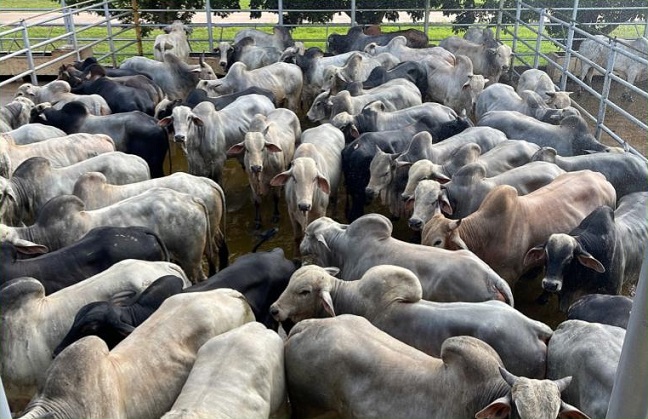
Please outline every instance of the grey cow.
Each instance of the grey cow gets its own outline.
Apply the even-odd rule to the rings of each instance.
[[[25,227],[10,227],[0,223],[0,238],[21,246],[44,246],[51,250],[56,250],[76,241],[93,228],[100,226],[145,226],[156,232],[167,247],[172,261],[177,262],[194,283],[207,278],[201,267],[203,252],[209,259],[214,257],[212,250],[208,244],[208,214],[204,203],[198,198],[166,188],[153,188],[143,193],[124,200],[102,209],[88,211],[81,200],[73,195],[61,195],[48,201],[42,210],[35,224]]]
[[[375,327],[367,320],[359,316],[342,315],[334,318],[304,320],[293,328],[286,343],[285,357],[290,402],[296,417],[319,417],[323,414],[344,418],[454,418],[461,419],[484,418],[501,418],[513,413],[524,419],[551,419],[568,414],[573,418],[587,418],[579,410],[560,399],[560,392],[568,386],[570,378],[566,377],[556,380],[535,380],[515,376],[502,368],[499,356],[488,344],[469,336],[450,337],[442,344],[440,358],[434,358],[401,342]]]
[[[391,264],[409,269],[420,279],[423,289],[423,299],[446,302],[461,301],[477,302],[495,299],[513,305],[513,297],[509,285],[481,260],[469,251],[453,252],[401,241],[391,237],[393,225],[385,216],[378,214],[366,214],[348,225],[338,223],[327,217],[321,217],[308,225],[300,249],[302,255],[312,257],[319,266],[334,266],[340,268],[342,278],[351,280],[360,278],[367,270],[376,265]]]
[[[32,157],[21,164],[15,171],[10,179],[0,178],[0,190],[8,198],[0,203],[0,222],[14,225],[18,222],[32,223],[45,203],[58,195],[72,194],[76,180],[87,172],[98,172],[112,183],[123,184],[151,179],[148,164],[141,158],[134,155],[116,151],[98,155],[71,165],[59,168],[54,167],[51,161],[44,157]]]
[[[509,68],[511,64],[512,52],[511,48],[507,45],[503,44],[493,48],[487,46],[482,44],[476,44],[465,39],[456,36],[452,36],[442,40],[438,45],[457,55],[464,55],[470,58],[473,64],[475,73],[482,75],[489,80],[490,83],[497,83],[499,79]]]
[[[498,301],[441,303],[422,300],[422,289],[419,279],[408,269],[391,265],[380,265],[370,268],[358,281],[344,281],[331,276],[327,269],[312,265],[307,265],[294,272],[287,287],[270,309],[275,319],[281,322],[288,320],[296,323],[306,318],[335,316],[342,314],[352,314],[365,317],[375,326],[407,344],[435,357],[440,356],[442,342],[451,336],[466,335],[481,339],[495,349],[510,372],[531,378],[545,378],[547,344],[552,332],[551,327],[527,317],[508,305]],[[489,324],[487,329],[482,324]]]
[[[604,419],[606,416],[625,335],[625,330],[619,327],[595,323],[590,323],[578,320],[567,320],[558,326],[549,342],[548,353],[547,378],[554,379],[568,375],[573,377],[571,384],[564,392],[564,401],[579,407],[581,411],[590,417]]]
[[[8,132],[0,133],[0,138],[9,137],[14,144],[23,145],[33,143],[52,138],[66,136],[65,132],[55,127],[38,123],[28,123]]]
[[[275,333],[257,322],[250,322],[214,337],[201,346],[197,353],[196,360],[178,397],[170,410],[161,418],[166,419],[209,419],[226,419],[237,417],[252,419],[265,419],[286,412],[287,404],[287,392],[285,374],[283,340]]]
[[[563,109],[571,106],[570,92],[561,91],[557,91],[553,81],[547,73],[539,69],[532,68],[524,71],[520,76],[516,89],[518,94],[525,90],[531,90],[540,95],[544,102],[552,108]]]
[[[151,419],[160,417],[171,408],[178,396],[196,359],[196,355],[200,347],[211,338],[254,320],[254,315],[242,294],[229,288],[198,293],[174,295],[165,300],[158,310],[111,351],[101,339],[95,336],[88,336],[74,343],[63,351],[55,358],[39,391],[27,407],[23,419],[37,418],[48,414],[60,418],[128,418]]]

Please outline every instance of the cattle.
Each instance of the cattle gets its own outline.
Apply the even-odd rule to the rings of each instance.
[[[474,74],[473,71],[473,65],[469,58],[462,55],[456,56],[454,64],[450,64],[445,62],[434,62],[429,59],[423,62],[427,69],[428,90],[425,95],[425,99],[441,103],[451,108],[458,113],[465,111],[469,117],[473,117],[474,106],[478,96],[483,91],[486,81],[483,76]]]
[[[181,292],[184,286],[184,282],[182,278],[175,275],[165,275],[160,277],[144,289],[142,293],[118,304],[110,301],[98,301],[92,302],[80,308],[75,316],[69,331],[54,350],[52,356],[56,357],[60,352],[73,343],[86,336],[93,335],[100,337],[111,350],[127,336],[138,326],[144,322],[162,303],[166,298]]]
[[[383,53],[389,53],[395,56],[401,61],[419,61],[431,58],[438,60],[447,62],[449,64],[454,64],[455,60],[455,56],[446,49],[439,47],[434,47],[412,48],[407,46],[407,39],[403,36],[396,36],[383,46],[373,42],[367,44],[363,50],[373,56]]]
[[[475,151],[488,150],[500,142],[505,140],[505,136],[496,130],[484,130],[473,126],[443,141],[433,144],[433,137],[427,132],[421,132],[413,136],[407,149],[402,153],[388,154],[378,150],[371,163],[370,170],[370,179],[365,192],[369,198],[379,194],[384,204],[388,205],[392,214],[403,217],[407,212],[402,198],[407,182],[407,176],[409,168],[414,162],[424,159],[430,160],[435,164],[446,167],[458,168],[474,159]],[[438,177],[449,176],[450,172],[435,175]]]
[[[592,323],[601,323],[626,329],[628,324],[629,319],[633,304],[633,299],[629,297],[621,295],[597,294],[588,294],[575,301],[569,308],[567,312],[567,318],[570,320],[580,320]]]
[[[331,119],[330,123],[345,133],[345,142],[349,142],[358,137],[361,133],[390,130],[394,130],[423,121],[431,126],[453,122],[460,118],[455,111],[448,107],[440,104],[427,102],[420,105],[410,107],[392,112],[386,112],[384,104],[380,101],[375,101],[366,105],[358,114],[354,115],[344,112],[337,115]]]
[[[646,218],[648,192],[639,192],[622,198],[616,211],[609,206],[603,205],[591,211],[575,228],[567,232],[556,232],[527,252],[525,263],[532,263],[542,262],[545,267],[545,275],[542,281],[542,286],[545,291],[558,294],[561,311],[566,311],[574,301],[586,294],[600,293],[616,295],[621,293],[622,286],[636,284],[638,280],[644,250],[648,244],[648,222]]]
[[[580,56],[581,70],[579,78],[583,81],[587,80],[587,84],[591,86],[591,82],[595,68],[593,64],[608,69],[609,54],[611,53],[610,43],[622,52],[616,53],[613,67],[613,71],[628,82],[630,85],[634,85],[636,81],[645,80],[648,76],[648,72],[645,64],[633,57],[638,57],[644,60],[648,59],[648,40],[645,36],[632,40],[617,38],[611,39],[605,35],[596,35],[583,41],[578,50]],[[626,87],[622,96],[628,100],[634,100],[628,87]]]
[[[155,106],[159,100],[154,100],[151,96],[149,92],[136,86],[125,85],[107,77],[104,69],[100,66],[96,65],[91,67],[91,76],[88,80],[84,80],[78,85],[71,90],[75,93],[85,95],[90,95],[95,94],[103,97],[113,113],[117,113],[135,111],[140,111],[152,116],[154,113]],[[149,80],[143,76],[137,76],[144,80]]]
[[[571,100],[570,98],[571,92],[557,91],[551,77],[545,72],[541,70],[532,68],[524,71],[520,76],[516,88],[518,94],[525,90],[531,90],[539,94],[546,104],[552,108],[563,109],[571,106]]]
[[[187,278],[178,266],[167,262],[155,262],[132,260],[125,260],[117,263],[108,269],[85,280],[47,296],[41,283],[37,279],[26,277],[18,278],[6,284],[0,291],[0,299],[3,309],[0,315],[2,322],[0,345],[1,351],[0,361],[2,380],[13,411],[20,411],[33,395],[37,387],[45,378],[46,371],[52,360],[52,351],[56,347],[72,324],[76,312],[84,305],[94,301],[111,300],[117,301],[142,292],[149,284],[162,275],[171,274],[180,276],[188,286]]]
[[[538,244],[543,242],[553,233],[568,232],[575,227],[594,209],[602,205],[615,205],[616,195],[613,186],[599,173],[590,171],[567,172],[555,178],[551,183],[524,196],[519,196],[515,188],[508,185],[499,185],[489,192],[477,211],[460,220],[450,220],[441,215],[434,215],[424,227],[422,234],[422,244],[449,249],[469,249],[491,267],[510,284],[514,285],[523,273],[534,266],[524,262],[527,251]]]
[[[268,328],[276,331],[279,325],[270,314],[269,307],[279,297],[286,287],[292,274],[297,268],[294,262],[286,259],[283,249],[275,248],[270,251],[249,253],[238,257],[231,265],[204,281],[186,288],[183,292],[200,292],[223,288],[232,288],[242,293],[248,302],[254,314],[257,321],[263,324]]]
[[[153,81],[161,88],[168,98],[172,100],[179,99],[184,100],[188,95],[197,85],[200,80],[214,80],[217,78],[212,68],[204,61],[204,57],[200,56],[199,65],[189,65],[173,54],[165,53],[162,62],[144,57],[137,56],[126,59],[119,68],[140,72],[138,73],[150,74]]]
[[[211,248],[219,254],[219,265],[221,269],[227,266],[229,252],[225,240],[224,229],[224,220],[226,208],[225,194],[220,185],[208,178],[195,176],[184,172],[177,172],[161,178],[149,180],[144,180],[122,184],[110,181],[106,176],[97,172],[91,172],[80,176],[74,185],[71,193],[79,197],[84,203],[87,210],[93,210],[105,207],[134,196],[156,187],[163,187],[172,189],[201,199],[205,205],[209,215],[210,243]],[[209,265],[210,275],[217,271],[215,266]]]
[[[13,101],[5,105],[0,106],[0,133],[4,133],[18,128],[28,123],[29,123],[30,113],[34,105],[35,104],[22,100],[13,100]]]
[[[214,257],[214,249],[209,246],[208,225],[208,216],[205,205],[200,199],[166,188],[153,188],[146,192],[101,209],[90,211],[86,210],[82,200],[73,195],[61,195],[47,202],[35,223],[26,227],[10,227],[0,223],[0,239],[9,241],[14,244],[23,246],[42,245],[51,250],[56,250],[75,242],[94,227],[105,226],[145,226],[157,233],[168,249],[171,261],[178,263],[194,283],[206,278],[201,266],[202,254],[206,254],[208,260]]]
[[[509,185],[515,188],[519,196],[523,196],[549,184],[558,176],[566,172],[554,164],[545,162],[532,162],[491,177],[487,177],[484,167],[479,164],[468,164],[457,171],[449,182],[445,183],[441,188],[440,207],[441,211],[457,219],[466,217],[477,210],[489,192],[499,185]]]
[[[466,40],[476,44],[481,44],[486,46],[490,48],[497,48],[499,44],[494,35],[491,29],[487,27],[483,28],[475,27],[469,27],[466,31],[463,37]]]
[[[322,217],[310,223],[306,229],[303,241],[300,245],[301,255],[312,258],[319,266],[334,266],[340,268],[340,276],[348,280],[358,279],[371,267],[381,264],[391,264],[409,269],[420,279],[423,289],[423,299],[444,302],[461,301],[476,302],[494,299],[501,300],[513,306],[513,296],[507,283],[473,253],[466,251],[458,253],[401,241],[391,237],[393,225],[385,216],[373,213],[365,215],[347,225],[338,223],[327,217]]]
[[[420,231],[427,221],[435,214],[441,214],[439,199],[441,195],[441,185],[438,181],[429,179],[423,179],[418,182],[411,194],[407,188],[402,195],[407,196],[406,201],[407,207],[412,206],[410,218],[408,220],[408,227],[415,231]]]
[[[360,52],[353,52],[342,66],[331,65],[324,69],[322,89],[334,89],[334,87],[343,83],[347,84],[357,82],[364,82],[368,77],[373,69],[379,67],[383,67],[392,68],[401,62],[399,59],[393,55],[388,53],[379,54],[375,56],[371,56]]]
[[[401,129],[376,132],[367,132],[362,134],[356,139],[348,143],[342,151],[342,168],[344,176],[347,199],[346,217],[351,222],[363,214],[365,205],[367,201],[365,191],[370,178],[370,164],[378,149],[391,153],[402,151],[406,149],[413,135],[420,131],[425,130],[431,132],[434,138],[442,140],[458,133],[470,126],[465,118],[458,118],[447,123],[437,123],[428,119],[405,127]],[[427,125],[425,121],[430,121],[434,125]]]
[[[59,167],[73,164],[101,154],[115,151],[115,143],[108,135],[79,133],[53,138],[32,144],[16,145],[8,137],[0,138],[0,175],[10,177],[15,169],[23,162],[32,157],[46,156],[51,161],[53,165]]]
[[[279,62],[254,70],[248,70],[245,64],[238,62],[233,64],[227,74],[222,79],[199,82],[198,87],[203,89],[215,96],[234,93],[253,86],[264,88],[272,92],[276,100],[275,105],[285,107],[295,112],[300,112],[302,88],[304,82],[301,70],[294,64]]]
[[[223,41],[219,43],[219,47],[213,51],[217,54],[220,54],[219,64],[224,70],[228,71],[235,62],[243,62],[249,70],[253,70],[278,62],[283,51],[273,46],[260,46],[256,45],[255,40],[251,37],[245,37],[235,44],[231,45],[227,42]]]
[[[233,416],[262,419],[287,413],[287,393],[285,373],[283,340],[275,333],[267,330],[257,323],[251,322],[212,338],[200,347],[193,366],[179,395],[172,407],[162,418],[167,419],[178,419],[190,417],[229,417]]]
[[[390,336],[360,316],[343,315],[332,318],[304,320],[294,327],[285,343],[285,357],[289,397],[294,414],[298,417],[315,417],[333,414],[337,417],[372,417],[408,418],[417,417],[442,418],[473,418],[504,417],[511,413],[523,418],[552,418],[568,413],[577,418],[587,418],[580,411],[560,400],[560,393],[569,383],[570,377],[553,380],[536,380],[515,376],[502,368],[501,359],[488,344],[469,336],[457,336],[446,339],[442,345],[440,358],[434,358]]]
[[[0,222],[15,225],[19,222],[32,223],[44,204],[50,199],[59,195],[72,193],[75,183],[80,176],[89,171],[102,173],[111,183],[120,184],[143,181],[150,178],[148,166],[144,160],[136,156],[118,152],[110,152],[61,168],[55,168],[50,160],[44,157],[33,157],[20,164],[10,179],[0,178],[0,189],[7,199],[0,203]]]
[[[498,82],[501,75],[508,71],[511,64],[512,50],[508,45],[500,45],[494,48],[481,44],[477,44],[456,36],[452,36],[442,40],[438,45],[444,48],[456,55],[465,55],[472,61],[475,74],[483,75],[490,83],[494,83]]]
[[[338,280],[323,268],[310,264],[297,270],[292,276],[286,289],[270,309],[276,319],[281,322],[288,319],[295,323],[307,318],[336,316],[342,314],[352,314],[365,317],[374,325],[394,337],[432,356],[439,357],[442,342],[451,336],[466,335],[479,338],[493,347],[502,359],[506,368],[511,372],[533,378],[545,378],[547,344],[552,332],[549,326],[529,318],[503,302],[491,301],[476,303],[440,303],[421,300],[422,290],[418,278],[408,269],[390,265],[379,265],[367,270],[361,278],[355,281]],[[483,321],[493,327],[488,330],[483,330]]]
[[[199,348],[211,338],[254,320],[249,307],[240,293],[232,290],[216,290],[192,295],[180,294],[169,297],[151,316],[110,352],[104,341],[95,336],[88,336],[65,349],[54,359],[39,390],[27,407],[23,418],[32,418],[49,414],[65,418],[84,417],[135,417],[143,419],[159,418],[170,409],[178,396],[189,374]]]
[[[39,122],[57,127],[69,134],[82,132],[92,134],[107,134],[114,142],[117,150],[136,155],[142,158],[148,163],[152,177],[163,177],[163,164],[169,147],[166,131],[157,125],[157,120],[151,116],[138,111],[134,111],[102,116],[89,115],[87,108],[80,103],[70,102],[60,110],[55,110],[50,108],[39,111],[32,115],[33,122]]]
[[[28,123],[15,129],[0,134],[0,138],[4,138],[9,137],[14,144],[22,145],[29,144],[52,138],[66,136],[65,132],[55,127],[37,123]]]
[[[73,90],[87,80],[94,80],[101,77],[104,77],[121,85],[140,90],[155,104],[159,102],[164,97],[164,93],[160,87],[147,75],[137,73],[126,75],[116,76],[110,76],[111,70],[109,67],[105,67],[97,63],[93,63],[88,65],[83,71],[75,70],[73,65],[63,65],[59,70],[59,79],[68,81]]]
[[[363,33],[362,27],[358,26],[354,26],[348,29],[347,35],[337,34],[332,34],[327,37],[327,51],[335,55],[355,51],[363,51],[368,44],[375,43],[378,45],[384,45],[390,42],[394,37],[401,37],[405,38],[405,44],[410,48],[427,48],[429,41],[427,35],[419,30],[411,29],[375,34],[371,35]]]
[[[417,87],[412,83],[406,80],[394,79],[374,88],[368,89],[359,89],[352,93],[347,90],[343,90],[334,95],[329,89],[316,97],[306,116],[312,121],[316,121],[325,122],[340,113],[345,112],[351,115],[357,115],[368,104],[374,101],[379,101],[385,105],[385,111],[391,112],[404,109],[422,104],[421,96]]]
[[[28,83],[21,85],[14,96],[19,97],[25,97],[31,99],[36,104],[47,103],[51,103],[55,109],[60,109],[67,103],[74,101],[83,103],[88,109],[89,113],[98,116],[111,114],[113,111],[104,98],[97,94],[86,94],[72,93],[72,89],[69,83],[63,80],[55,80],[43,86],[38,86]]]
[[[201,102],[208,101],[212,103],[216,110],[221,110],[240,97],[250,94],[257,94],[265,96],[274,103],[275,99],[274,94],[269,90],[253,86],[240,92],[214,97],[208,96],[206,91],[199,89],[192,90],[185,101],[178,99],[172,101],[168,99],[164,99],[156,105],[155,117],[159,120],[171,115],[174,107],[182,105],[193,108]]]
[[[509,139],[520,139],[537,144],[542,147],[553,147],[562,156],[571,156],[584,154],[594,151],[610,151],[609,147],[597,141],[591,133],[586,122],[580,115],[570,115],[563,118],[558,125],[546,123],[516,111],[490,111],[483,115],[476,126],[488,126],[501,130]]]
[[[180,106],[173,109],[172,116],[160,120],[159,124],[164,127],[172,127],[175,141],[179,142],[187,158],[189,174],[211,178],[220,184],[227,151],[230,147],[242,141],[254,116],[259,113],[267,114],[276,108],[267,97],[259,95],[247,95],[239,98],[221,110],[217,111],[211,102],[201,102],[192,109],[185,106]]]
[[[631,193],[644,191],[648,190],[648,167],[644,159],[630,153],[596,153],[573,156],[562,156],[557,153],[556,149],[549,147],[543,147],[532,156],[532,161],[544,161],[554,163],[564,170],[569,171],[585,170],[587,169],[603,173],[608,181],[614,186],[617,193],[617,199]]]
[[[475,117],[478,121],[486,112],[494,110],[506,110],[517,111],[541,121],[554,124],[559,123],[562,118],[567,115],[574,114],[579,115],[578,111],[573,107],[568,111],[550,107],[543,101],[542,97],[533,91],[529,90],[524,90],[517,93],[511,86],[500,83],[494,83],[484,89],[479,95],[475,104]]]
[[[234,37],[234,42],[235,44],[247,37],[254,39],[256,45],[261,46],[272,46],[282,51],[289,47],[295,46],[295,43],[292,38],[290,31],[287,27],[277,25],[273,27],[273,33],[269,34],[256,29],[244,29],[237,32]]]
[[[416,85],[422,97],[428,93],[427,69],[423,64],[416,61],[406,61],[398,64],[394,67],[390,69],[383,67],[377,67],[372,70],[368,77],[363,83],[363,89],[376,87],[390,80],[400,78],[404,78],[410,81]]]
[[[258,114],[253,117],[243,141],[230,147],[227,152],[227,156],[235,156],[244,155],[244,169],[247,174],[255,209],[255,229],[261,228],[261,217],[260,206],[264,196],[272,195],[274,206],[272,221],[278,223],[280,215],[278,206],[281,192],[280,188],[271,189],[271,181],[275,176],[287,169],[293,158],[295,147],[302,133],[299,119],[295,113],[288,109],[278,108],[266,114]]]
[[[118,77],[136,75],[141,74],[150,79],[152,75],[129,69],[115,68],[107,66],[105,68],[106,74],[110,77]],[[86,58],[82,61],[75,60],[72,65],[76,70],[83,72],[87,71],[90,67],[94,65],[99,64],[96,58],[92,56]]]
[[[293,236],[297,249],[302,238],[305,228],[313,220],[326,215],[329,203],[336,209],[338,190],[342,175],[342,151],[345,145],[342,132],[330,124],[324,124],[304,131],[301,136],[300,143],[295,152],[294,157],[288,170],[276,175],[271,181],[271,185],[276,186],[284,185],[285,191],[285,197],[293,230]]]
[[[186,62],[189,58],[191,47],[187,38],[193,31],[191,27],[187,26],[180,20],[176,20],[171,24],[162,29],[166,33],[157,35],[154,42],[153,51],[154,58],[158,61],[164,62],[164,53],[171,53]]]
[[[4,284],[12,279],[20,277],[33,277],[41,282],[47,295],[74,284],[105,270],[121,260],[130,259],[153,261],[169,261],[169,252],[159,236],[149,229],[142,227],[99,227],[91,230],[77,241],[56,251],[50,252],[43,246],[20,246],[4,241],[0,245],[3,263],[0,269],[0,283]],[[21,258],[22,255],[30,255],[25,259]]]
[[[572,381],[569,387],[564,391],[563,398],[565,402],[578,406],[583,413],[592,418],[602,418],[606,417],[625,336],[625,330],[614,326],[585,322],[577,320],[569,320],[560,324],[554,332],[548,346],[548,358],[547,379],[553,379],[567,375],[572,376]]]

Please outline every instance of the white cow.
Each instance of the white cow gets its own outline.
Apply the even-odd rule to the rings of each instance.
[[[71,86],[67,81],[61,80],[55,80],[42,86],[39,86],[28,83],[21,85],[16,92],[15,97],[25,97],[31,99],[35,104],[39,104],[49,102],[56,109],[60,109],[66,104],[72,101],[77,101],[83,103],[88,109],[90,114],[99,116],[102,115],[108,115],[112,113],[111,109],[104,98],[97,94],[86,95],[71,93]]]
[[[2,325],[0,329],[0,364],[3,384],[13,411],[20,411],[36,392],[36,387],[44,381],[47,368],[52,361],[52,353],[72,325],[77,311],[86,304],[96,301],[121,300],[138,295],[154,281],[163,275],[174,275],[183,278],[186,287],[190,284],[180,266],[167,262],[154,262],[129,259],[117,263],[107,270],[80,282],[46,296],[44,288],[40,282],[33,278],[17,278],[6,284],[0,291],[0,303],[2,307],[0,318]]]
[[[287,109],[280,108],[270,112],[266,115],[260,114],[255,115],[251,122],[243,141],[232,146],[227,152],[228,156],[239,156],[243,154],[244,168],[247,174],[252,193],[255,210],[255,228],[259,228],[261,224],[260,206],[263,197],[272,194],[274,205],[273,222],[279,222],[279,211],[278,207],[281,190],[277,188],[271,191],[271,180],[288,167],[293,158],[295,147],[301,135],[301,128],[299,119],[295,113]]]
[[[544,71],[537,69],[528,69],[521,74],[516,88],[518,94],[525,90],[530,90],[534,91],[542,97],[546,104],[553,108],[559,109],[563,109],[571,105],[571,100],[569,96],[572,94],[571,92],[557,91],[555,86],[550,76]]]
[[[163,29],[165,33],[156,36],[154,44],[154,58],[159,61],[164,62],[164,53],[172,53],[185,62],[188,60],[191,47],[188,41],[187,36],[192,33],[192,28],[185,25],[179,20],[175,20],[171,25],[167,26]]]
[[[492,48],[482,44],[476,44],[460,37],[456,36],[452,36],[442,40],[438,45],[457,55],[465,55],[472,61],[475,74],[479,74],[488,79],[489,83],[497,83],[502,74],[508,70],[511,64],[512,52],[511,48],[507,45],[502,44],[497,47]]]

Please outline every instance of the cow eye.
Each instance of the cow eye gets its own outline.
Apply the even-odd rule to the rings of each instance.
[[[433,247],[437,247],[441,246],[442,242],[441,240],[436,240],[435,242],[434,240]]]
[[[298,293],[300,296],[304,296],[309,295],[311,291],[307,289],[305,289],[303,290]]]

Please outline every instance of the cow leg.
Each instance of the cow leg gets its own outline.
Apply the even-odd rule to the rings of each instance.
[[[274,193],[273,196],[273,204],[274,208],[273,212],[272,221],[273,223],[277,223],[280,221],[279,202],[279,198],[280,198],[278,193]]]
[[[260,210],[260,203],[258,200],[254,200],[255,216],[254,220],[255,222],[255,230],[256,230],[260,229],[262,224]]]

